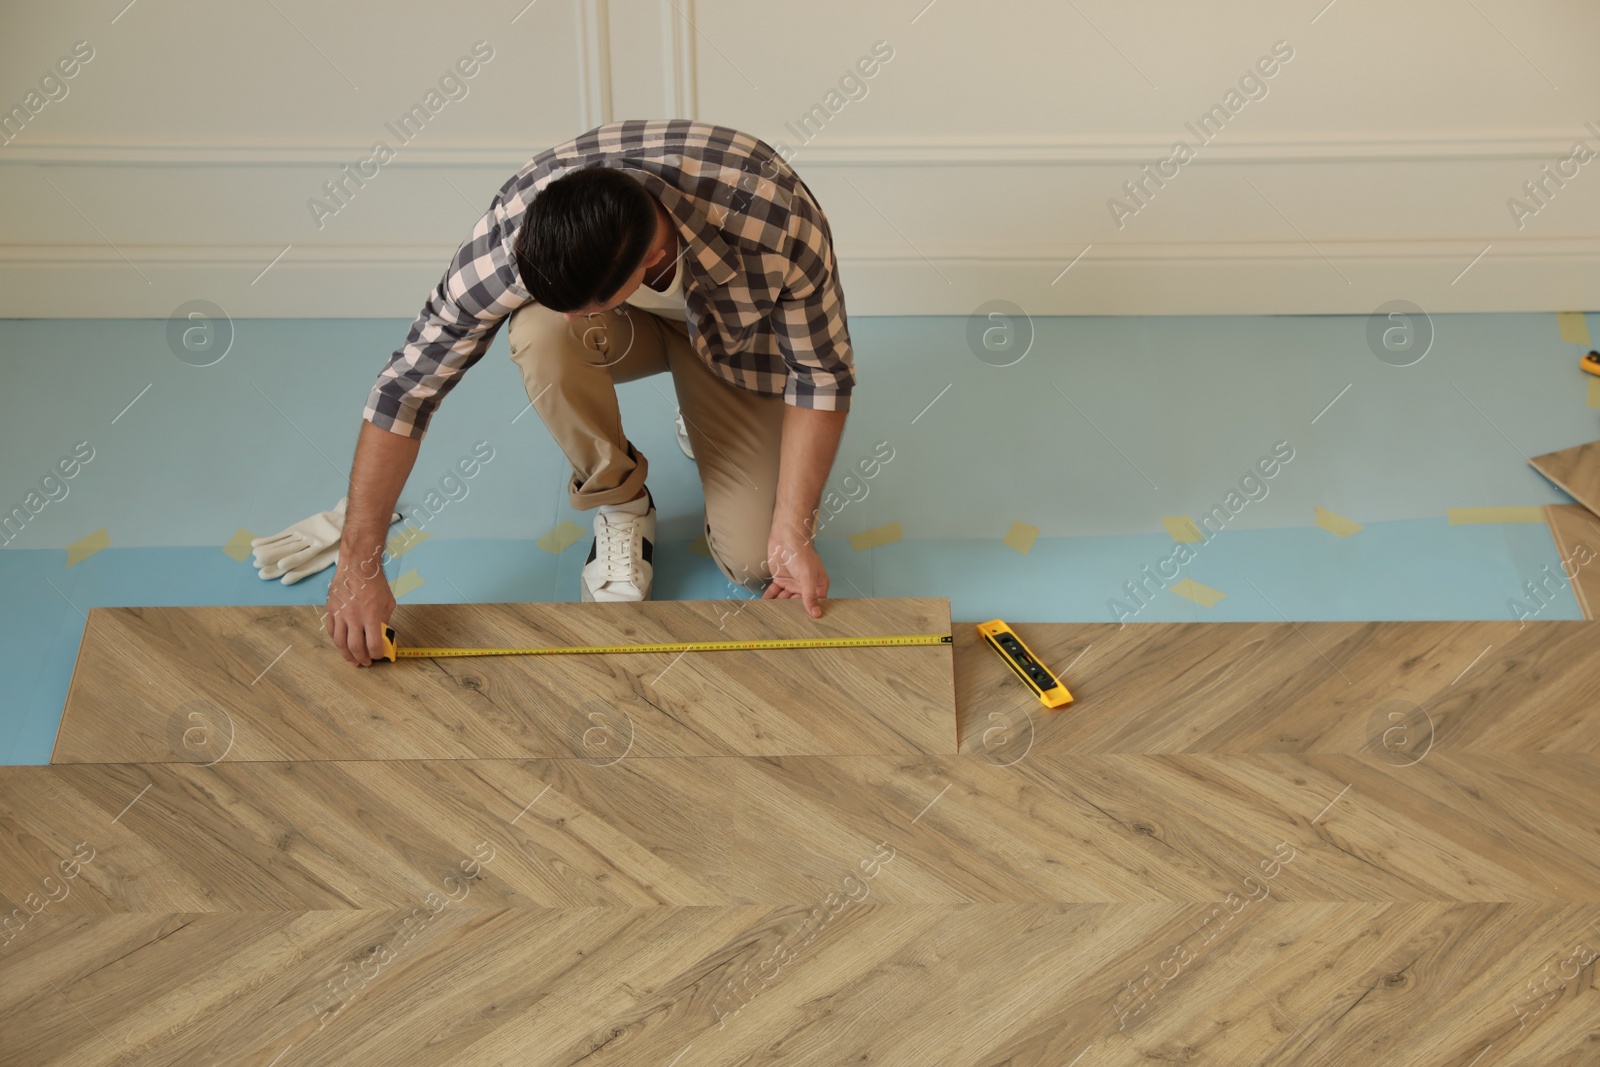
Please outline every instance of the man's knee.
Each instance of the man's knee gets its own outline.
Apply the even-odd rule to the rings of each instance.
[[[511,314],[508,330],[508,337],[513,360],[522,352],[547,350],[553,346],[564,346],[572,343],[570,324],[561,313],[555,312],[536,304],[527,304]]]
[[[637,324],[622,308],[571,321],[562,314],[537,305],[526,305],[512,314],[509,332],[511,358],[520,363],[524,354],[563,352],[577,357],[590,366],[612,367],[633,349]]]
[[[735,539],[729,544],[727,537],[714,540],[708,529],[707,543],[715,562],[728,580],[754,594],[761,594],[771,581],[772,567],[767,558],[766,542],[764,538],[758,540],[753,538]]]

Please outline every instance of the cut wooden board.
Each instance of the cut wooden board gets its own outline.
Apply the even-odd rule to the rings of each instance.
[[[1538,471],[1590,511],[1600,517],[1600,440],[1533,457],[1530,462]]]
[[[415,659],[357,669],[334,650],[313,607],[92,608],[72,680],[52,762],[183,762],[556,756],[605,762],[632,756],[953,753],[955,738],[951,648],[934,646],[661,654]],[[626,604],[401,605],[391,622],[410,646],[520,647],[933,633],[950,633],[948,601],[938,599],[831,600],[822,619],[810,619],[799,602],[755,600]]]
[[[1549,505],[1544,509],[1550,531],[1560,557],[1561,578],[1568,575],[1573,592],[1585,619],[1593,620],[1600,605],[1600,517],[1582,505]]]

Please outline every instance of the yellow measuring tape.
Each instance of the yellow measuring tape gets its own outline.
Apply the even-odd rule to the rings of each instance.
[[[426,658],[517,655],[582,654],[627,654],[863,647],[949,645],[953,640],[951,634],[929,634],[850,637],[654,643],[650,644],[506,648],[412,647],[398,646],[394,629],[386,625],[382,661],[393,662],[400,658]]]

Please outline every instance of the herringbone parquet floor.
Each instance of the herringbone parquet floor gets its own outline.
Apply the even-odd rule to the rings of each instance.
[[[357,673],[300,631],[288,633],[298,673],[259,676],[223,617],[192,628],[95,612],[88,663],[142,662],[151,678],[76,680],[55,766],[0,769],[0,893],[11,916],[0,951],[0,1010],[5,1064],[796,1065],[1087,1066],[1149,1064],[1574,1066],[1600,1063],[1600,631],[1591,623],[1015,625],[1039,655],[1067,676],[1078,702],[1046,713],[962,622],[951,649],[764,654],[759,671],[717,652],[664,663],[562,664],[603,676],[603,703],[527,696],[557,689],[532,661],[409,662]],[[836,601],[828,614],[838,633],[918,632],[947,625],[941,601]],[[696,639],[713,606],[647,605],[623,630]],[[792,603],[749,604],[727,636],[805,634]],[[518,606],[499,621],[553,633],[559,609]]]

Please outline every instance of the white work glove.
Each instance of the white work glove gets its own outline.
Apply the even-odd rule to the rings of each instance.
[[[348,499],[342,497],[335,509],[311,516],[270,537],[252,539],[254,562],[262,579],[280,579],[282,584],[291,585],[336,564]],[[399,520],[401,516],[397,512],[391,516],[391,523]]]

